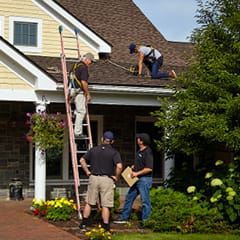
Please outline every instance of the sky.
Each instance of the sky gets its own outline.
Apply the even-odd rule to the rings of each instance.
[[[195,18],[197,7],[196,0],[132,0],[140,9],[144,14],[153,24],[165,38],[169,41],[174,41],[187,42],[190,40],[186,37],[190,36],[193,29],[199,27],[196,22],[196,18]]]

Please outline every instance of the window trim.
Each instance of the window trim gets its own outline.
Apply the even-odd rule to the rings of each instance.
[[[0,36],[4,36],[4,16],[0,16]]]
[[[26,52],[41,52],[42,50],[42,19],[33,18],[15,17],[9,17],[9,40],[11,44],[12,44],[16,47],[21,51]],[[26,46],[14,45],[14,24],[16,22],[35,23],[37,24],[37,47],[30,46]]]

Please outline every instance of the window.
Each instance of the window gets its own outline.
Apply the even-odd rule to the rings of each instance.
[[[30,46],[37,47],[37,27],[38,27],[36,23],[17,22],[14,22],[14,42],[13,40],[14,45],[25,46]]]
[[[42,20],[40,19],[25,18],[19,17],[10,17],[9,37],[9,41],[15,46],[19,48],[21,51],[30,52],[41,52],[42,44]]]

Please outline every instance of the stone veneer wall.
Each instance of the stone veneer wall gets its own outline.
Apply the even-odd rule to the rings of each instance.
[[[20,178],[23,184],[23,196],[26,198],[34,196],[34,187],[29,185],[29,145],[24,138],[24,136],[28,129],[25,125],[26,117],[26,112],[35,112],[35,107],[34,103],[2,102],[0,102],[0,198],[9,198],[9,184],[12,178]],[[148,116],[150,112],[154,110],[153,108],[139,107],[100,105],[89,105],[89,110],[90,114],[98,115],[104,115],[104,123],[103,130],[110,130],[114,132],[116,139],[114,146],[120,151],[124,167],[131,164],[134,160],[135,150],[134,140],[135,132],[135,116]],[[73,197],[74,193],[74,186],[47,186],[47,197],[60,196]],[[60,112],[64,114],[65,110],[64,104],[50,104],[47,109],[48,111],[53,113]],[[126,186],[122,179],[118,184],[118,186]]]

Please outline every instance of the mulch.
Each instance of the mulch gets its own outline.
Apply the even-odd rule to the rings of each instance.
[[[85,234],[85,233],[80,230],[79,225],[81,221],[76,214],[72,216],[70,220],[66,221],[52,221],[45,219],[47,218],[41,218],[45,221],[65,231],[66,231],[71,234],[80,238],[80,239],[87,240],[88,238]],[[120,213],[117,212],[112,215],[110,225],[112,234],[121,233],[121,232],[128,233],[146,233],[152,231],[150,230],[141,228],[140,222],[136,220],[130,220],[128,223],[124,224],[117,224],[113,223],[114,219],[118,218]],[[87,229],[88,232],[92,229],[98,229],[98,225],[102,223],[101,222],[99,215],[94,211],[93,211],[89,219],[89,225]],[[133,209],[133,211],[137,212],[139,210]]]

